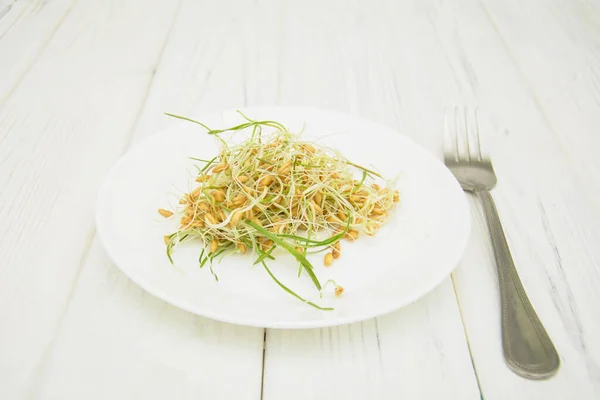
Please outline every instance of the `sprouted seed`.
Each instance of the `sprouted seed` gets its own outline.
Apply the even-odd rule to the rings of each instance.
[[[163,209],[158,209],[159,215],[160,213],[163,217],[167,218],[171,217],[174,213],[171,211]]]
[[[213,260],[231,253],[245,254],[249,248],[258,257],[253,264],[261,264],[277,285],[301,301],[318,309],[328,310],[303,298],[285,286],[267,266],[267,262],[274,259],[274,250],[279,247],[299,261],[298,275],[305,271],[321,295],[323,287],[305,255],[324,252],[324,264],[330,267],[341,255],[340,240],[358,240],[360,231],[372,237],[386,221],[400,199],[398,191],[392,188],[392,182],[384,178],[377,172],[349,161],[336,151],[302,140],[300,134],[293,134],[281,123],[274,121],[255,121],[240,113],[245,122],[227,129],[214,130],[195,120],[171,114],[167,115],[202,125],[209,135],[214,135],[220,146],[219,154],[209,160],[191,158],[198,163],[195,189],[180,198],[180,225],[175,233],[165,237],[167,255],[172,264],[172,252],[175,245],[183,241],[201,241],[206,247],[199,256],[200,268],[207,263],[216,279],[212,266]],[[229,144],[218,135],[224,132],[239,132],[251,129],[250,137],[238,144]],[[173,215],[172,211],[159,208],[158,213],[167,218]],[[345,290],[335,283],[334,293],[338,296]],[[264,128],[270,128],[270,134],[263,134]]]

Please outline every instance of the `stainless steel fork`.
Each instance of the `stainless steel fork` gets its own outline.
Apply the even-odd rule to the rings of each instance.
[[[475,194],[482,202],[494,250],[498,273],[501,298],[501,320],[504,357],[510,369],[520,376],[531,379],[545,379],[554,375],[560,366],[559,357],[552,342],[534,310],[522,285],[513,261],[490,190],[496,186],[497,179],[489,157],[482,149],[479,132],[479,117],[478,110],[474,108],[456,107],[447,112],[444,155],[446,164],[455,176],[464,190]]]

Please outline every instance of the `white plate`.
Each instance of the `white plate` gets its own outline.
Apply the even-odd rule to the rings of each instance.
[[[342,256],[329,268],[323,266],[322,255],[310,258],[322,283],[331,278],[346,289],[340,298],[326,292],[320,299],[307,274],[297,279],[297,265],[291,256],[282,255],[269,264],[276,276],[299,294],[324,306],[333,306],[335,311],[320,311],[302,303],[281,290],[260,266],[253,266],[253,257],[248,254],[227,257],[213,267],[220,279],[217,284],[207,267],[200,269],[197,262],[201,244],[176,247],[173,257],[177,268],[171,266],[166,256],[163,236],[176,230],[176,220],[160,218],[157,209],[175,207],[179,195],[193,185],[193,162],[188,157],[211,158],[216,154],[217,146],[214,138],[206,134],[200,126],[187,122],[178,122],[173,128],[158,134],[131,150],[115,165],[100,191],[97,208],[97,229],[110,257],[125,274],[148,292],[178,307],[203,316],[231,323],[272,328],[300,328],[330,326],[358,321],[387,313],[415,301],[441,283],[452,271],[464,251],[470,231],[470,215],[464,193],[448,169],[425,149],[395,131],[359,118],[325,110],[297,108],[254,108],[242,110],[249,118],[278,120],[297,133],[305,125],[305,138],[318,138],[320,143],[337,148],[349,159],[364,165],[372,165],[388,177],[400,176],[398,183],[401,201],[393,217],[374,237],[361,236],[360,240],[342,243]],[[243,122],[235,110],[196,118],[214,129],[231,126]]]

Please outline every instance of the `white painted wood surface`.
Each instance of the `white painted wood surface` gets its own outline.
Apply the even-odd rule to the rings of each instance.
[[[600,163],[596,154],[600,146],[600,5],[591,1],[404,1],[258,1],[18,0],[0,20],[0,399],[73,399],[190,398],[273,399],[477,399],[597,399],[600,394],[600,290]],[[490,127],[484,131],[500,181],[494,193],[515,261],[531,300],[557,346],[563,365],[555,378],[544,382],[525,381],[505,367],[501,351],[497,279],[481,211],[473,201],[473,238],[453,277],[413,305],[376,319],[336,328],[291,331],[248,328],[216,322],[181,311],[143,292],[114,267],[94,234],[93,212],[96,190],[109,168],[130,145],[171,123],[161,112],[200,113],[247,105],[310,105],[355,113],[395,128],[441,156],[443,108],[459,102],[477,104],[490,115]]]

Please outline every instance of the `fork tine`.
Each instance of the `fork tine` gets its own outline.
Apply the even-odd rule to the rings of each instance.
[[[446,111],[445,116],[445,131],[444,150],[445,158],[457,162],[461,162],[482,161],[483,159],[479,133],[478,111],[476,108],[463,106],[454,106]]]
[[[456,145],[458,157],[458,161],[470,162],[471,158],[469,148],[468,126],[467,111],[466,107],[461,106],[459,107],[455,107],[454,114],[454,126]]]
[[[480,161],[488,160],[489,157],[486,154],[483,144],[481,140],[480,131],[480,125],[481,125],[479,109],[476,107],[470,109],[468,116],[468,122],[469,128],[467,133],[469,136],[469,140],[471,144],[469,151],[473,160]]]
[[[470,162],[472,158],[471,143],[470,137],[472,134],[471,130],[473,129],[471,122],[470,109],[467,107],[463,107],[461,110],[462,117],[462,121],[464,125],[458,132],[464,132],[462,136],[464,137],[464,150],[466,155],[466,159]]]
[[[466,132],[468,147],[468,151],[472,160],[482,161],[482,156],[479,130],[478,111],[476,107],[471,108],[466,108],[465,111],[466,128]]]
[[[479,109],[475,107],[475,113],[474,118],[475,116],[476,129],[477,145],[477,149],[480,161],[481,160],[485,159],[485,154],[484,147],[481,141],[480,130],[480,126],[481,126],[479,118]]]
[[[450,160],[456,162],[459,160],[458,145],[457,141],[458,133],[456,127],[456,106],[446,110],[444,120],[444,156],[446,160]]]

